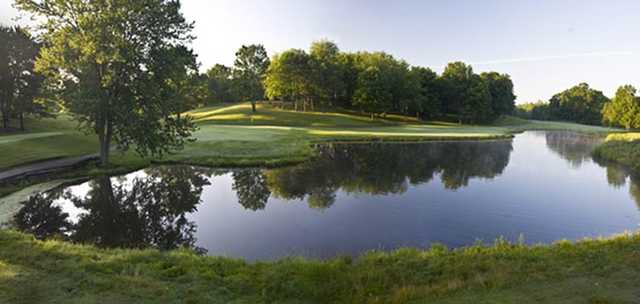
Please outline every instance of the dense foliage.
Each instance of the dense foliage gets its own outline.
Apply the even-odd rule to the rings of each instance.
[[[553,96],[549,101],[549,108],[551,116],[558,120],[569,121],[587,124],[600,124],[602,120],[601,112],[604,104],[610,100],[600,91],[590,88],[588,84],[582,83]]]
[[[34,72],[34,66],[40,47],[39,45],[25,29],[17,27],[13,28],[9,27],[0,26],[0,68],[0,115],[2,124],[0,128],[7,129],[11,128],[10,123],[12,119],[19,119],[19,128],[24,131],[24,115],[47,116],[47,104],[41,99],[37,98],[40,94],[40,89],[43,82],[43,77]]]
[[[133,146],[140,155],[159,155],[182,146],[194,127],[189,118],[179,115],[186,107],[185,103],[192,97],[191,85],[197,69],[194,53],[186,46],[191,40],[192,24],[186,22],[180,11],[180,2],[168,0],[121,1],[75,1],[71,0],[49,1],[18,0],[15,4],[18,8],[39,18],[44,44],[36,64],[36,69],[58,84],[63,102],[85,130],[96,134],[99,139],[101,163],[107,165],[113,140],[121,150]]]
[[[625,85],[618,88],[614,98],[608,103],[604,107],[602,111],[603,118],[603,122],[608,125],[623,127],[627,129],[636,128],[640,128],[640,97],[636,96],[637,89],[630,85]]]
[[[256,101],[264,99],[265,93],[263,83],[266,71],[270,64],[270,60],[263,45],[257,44],[251,45],[243,45],[236,53],[236,58],[232,67],[226,66],[221,64],[217,64],[212,67],[203,75],[206,79],[205,89],[207,93],[207,103],[217,103],[221,102],[226,103],[244,101],[251,101],[253,113],[256,111]]]
[[[553,120],[549,112],[549,106],[548,102],[546,102],[539,100],[541,101],[518,104],[514,112],[515,115],[526,119],[543,120]]]
[[[293,103],[296,109],[301,101],[303,109],[336,105],[368,112],[372,116],[388,113],[398,113],[425,118],[430,118],[453,115],[461,122],[474,123],[488,123],[501,115],[512,113],[514,105],[513,85],[508,75],[492,72],[479,75],[474,73],[471,67],[461,62],[450,63],[440,77],[428,68],[412,67],[407,63],[383,52],[342,53],[334,43],[327,41],[313,42],[309,53],[298,49],[290,49],[274,56],[267,72],[265,80],[266,93],[269,98]]]
[[[598,125],[603,121],[602,112],[605,105],[610,101],[601,91],[590,88],[588,84],[581,83],[575,86],[556,94],[547,102],[539,101],[535,103],[527,103],[518,105],[515,115],[528,119],[568,121],[585,124]]]

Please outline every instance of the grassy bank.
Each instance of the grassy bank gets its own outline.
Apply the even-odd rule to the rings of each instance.
[[[37,241],[26,235],[10,231],[0,231],[0,292],[0,302],[6,303],[253,303],[540,303],[634,303],[640,299],[638,278],[640,274],[640,235],[624,235],[605,240],[587,240],[576,243],[563,242],[550,246],[529,247],[498,242],[492,247],[477,246],[450,251],[438,246],[426,251],[406,249],[388,253],[368,253],[359,258],[337,258],[325,261],[299,259],[285,259],[280,261],[251,263],[226,258],[198,256],[188,251],[159,252],[154,250],[107,250],[55,241]]]
[[[186,146],[184,150],[157,161],[180,162],[186,161],[206,165],[271,165],[299,161],[307,158],[312,154],[309,143],[333,140],[415,140],[492,138],[510,136],[510,129],[501,127],[471,126],[437,122],[429,123],[419,123],[413,118],[398,116],[389,116],[372,120],[367,116],[346,112],[297,112],[280,110],[266,106],[258,106],[258,113],[253,114],[249,104],[238,104],[230,106],[205,108],[189,112],[196,120],[199,129],[194,135],[197,141]],[[48,119],[27,122],[30,132],[0,136],[0,148],[3,152],[3,156],[0,160],[0,169],[51,158],[76,156],[97,152],[97,141],[95,136],[87,135],[77,131],[68,116],[62,116],[57,119]],[[116,154],[112,157],[115,165],[133,164],[141,161],[131,154]]]
[[[514,118],[504,119],[494,126],[461,125],[447,122],[421,122],[409,117],[389,115],[371,120],[369,116],[351,112],[300,112],[288,111],[260,105],[257,113],[251,113],[250,104],[235,104],[237,105],[203,108],[189,112],[195,119],[200,129],[193,136],[198,140],[189,144],[183,150],[162,159],[152,160],[159,162],[188,162],[205,165],[233,166],[238,165],[274,165],[300,161],[312,155],[309,143],[340,140],[420,140],[485,139],[508,137],[515,133],[530,129],[551,130],[559,129],[593,133],[606,133],[612,129],[565,123],[528,121]],[[97,141],[95,136],[83,134],[75,129],[75,123],[64,115],[56,119],[28,121],[29,133],[0,136],[0,148],[4,152],[0,162],[0,169],[16,166],[21,164],[59,157],[70,157],[97,152]],[[114,153],[113,162],[116,166],[137,165],[153,161],[139,159],[131,153]]]
[[[495,124],[508,129],[512,132],[521,132],[530,130],[545,131],[567,131],[590,134],[598,134],[605,135],[611,133],[623,132],[619,129],[610,128],[599,126],[586,125],[574,123],[553,121],[527,120],[512,116],[508,116],[497,121]]]
[[[623,165],[636,171],[640,171],[640,133],[626,133],[622,134],[612,134],[607,137],[605,143],[597,147],[594,151],[594,156],[595,156],[603,160],[610,161]]]
[[[312,144],[330,141],[398,141],[491,139],[509,137],[526,130],[568,130],[587,133],[609,133],[612,129],[567,123],[531,121],[510,117],[501,120],[492,126],[461,125],[456,123],[437,121],[421,122],[412,117],[389,115],[372,119],[367,115],[341,110],[334,112],[299,112],[283,110],[260,104],[257,113],[252,113],[250,103],[204,108],[188,112],[194,118],[200,129],[194,133],[195,142],[189,143],[182,150],[159,159],[142,159],[132,152],[111,154],[112,167],[100,168],[90,165],[45,177],[37,177],[0,185],[0,197],[34,184],[52,179],[65,179],[90,176],[107,173],[122,173],[149,166],[153,163],[181,163],[197,165],[230,167],[249,166],[279,166],[301,162],[313,156]],[[63,115],[55,119],[27,120],[28,133],[0,135],[0,149],[3,153],[0,159],[0,170],[28,163],[63,157],[70,157],[96,153],[98,146],[95,136],[79,132],[69,116]]]

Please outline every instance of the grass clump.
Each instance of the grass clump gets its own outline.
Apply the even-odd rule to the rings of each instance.
[[[56,241],[38,241],[27,235],[7,230],[0,233],[0,302],[15,303],[51,302],[78,303],[128,302],[143,303],[426,303],[513,303],[632,303],[638,300],[637,279],[640,275],[640,235],[628,234],[609,239],[585,240],[576,243],[560,242],[550,246],[526,246],[498,241],[491,247],[478,246],[449,250],[442,246],[435,246],[428,250],[402,249],[391,252],[372,252],[357,258],[341,257],[322,261],[292,258],[277,261],[249,263],[238,259],[201,256],[186,250],[173,251],[105,249]]]
[[[623,165],[636,171],[640,171],[640,133],[625,133],[623,134],[612,134],[607,137],[604,143],[597,147],[593,152],[594,156],[602,160],[614,162]]]

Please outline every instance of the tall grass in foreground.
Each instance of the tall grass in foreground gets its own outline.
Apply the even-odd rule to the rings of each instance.
[[[632,303],[640,299],[640,234],[625,234],[609,239],[585,240],[574,243],[562,241],[550,246],[527,246],[498,240],[493,246],[475,246],[454,250],[437,245],[427,250],[402,249],[391,252],[371,252],[358,258],[340,257],[323,261],[291,258],[270,262],[249,263],[238,259],[201,256],[186,250],[173,251],[105,249],[56,241],[38,241],[27,235],[12,231],[0,231],[0,303],[62,302],[67,303],[272,303],[404,303],[408,302],[479,303],[548,302],[563,303]]]

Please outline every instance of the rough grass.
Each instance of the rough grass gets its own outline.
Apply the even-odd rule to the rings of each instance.
[[[56,241],[37,241],[28,235],[6,230],[0,233],[0,303],[305,303],[637,303],[640,299],[640,235],[623,235],[610,239],[586,240],[576,243],[560,242],[550,246],[525,246],[498,241],[491,247],[475,246],[450,251],[440,245],[427,250],[403,249],[387,253],[373,252],[354,259],[345,257],[321,261],[297,258],[268,262],[249,263],[229,258],[198,256],[192,252],[181,250],[162,253],[154,250],[108,250]]]
[[[640,133],[626,133],[622,134],[610,134],[606,139],[605,143],[597,147],[593,152],[594,156],[599,158],[602,160],[614,162],[630,168],[635,171],[640,171]]]

